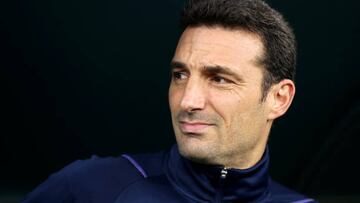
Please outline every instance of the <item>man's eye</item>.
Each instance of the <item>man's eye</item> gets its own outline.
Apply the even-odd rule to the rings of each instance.
[[[231,83],[231,81],[222,77],[218,76],[214,76],[212,79],[212,81],[216,82],[214,83],[224,84]]]
[[[186,79],[187,75],[183,72],[177,71],[179,72],[173,72],[173,79],[177,80],[181,80]]]

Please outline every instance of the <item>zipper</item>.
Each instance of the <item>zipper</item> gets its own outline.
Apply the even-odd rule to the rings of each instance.
[[[228,170],[225,166],[221,171],[220,173],[219,184],[217,191],[216,199],[216,203],[220,203],[222,202],[223,194],[223,186],[226,179],[227,178]]]
[[[227,174],[228,172],[226,167],[224,167],[221,171],[220,181],[221,180],[225,180],[227,176]]]

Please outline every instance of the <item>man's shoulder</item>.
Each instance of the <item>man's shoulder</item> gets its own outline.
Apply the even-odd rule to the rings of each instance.
[[[68,200],[74,197],[82,199],[91,198],[92,200],[96,199],[100,202],[108,202],[107,199],[109,200],[116,197],[118,193],[132,183],[144,178],[142,170],[147,174],[161,173],[158,164],[162,161],[163,153],[155,153],[151,154],[125,155],[114,157],[100,157],[95,155],[88,159],[75,161],[65,167],[61,170],[53,174],[44,182],[28,195],[25,202],[50,202],[48,201],[61,202],[65,199],[69,202]],[[56,201],[52,199],[57,199]]]
[[[107,185],[110,188],[118,188],[123,187],[132,182],[138,179],[142,179],[145,175],[158,173],[162,173],[160,166],[162,161],[163,153],[159,152],[160,153],[134,154],[126,154],[116,157],[99,157],[95,155],[89,159],[76,161],[66,167],[60,172],[65,174],[68,180],[73,187],[72,189],[88,187],[90,189],[96,187],[95,190],[99,186]]]
[[[299,193],[289,188],[284,186],[277,182],[273,180],[271,180],[270,183],[270,191],[272,198],[274,202],[283,202],[290,203],[288,202],[295,203],[318,203],[315,200]]]
[[[64,174],[69,181],[74,182],[71,184],[82,183],[91,182],[102,181],[106,180],[106,177],[112,177],[112,179],[120,178],[122,177],[126,179],[130,179],[135,178],[140,176],[136,171],[131,163],[127,159],[122,156],[114,157],[101,157],[94,155],[91,158],[83,160],[78,160],[70,164],[64,168],[58,173]],[[126,175],[121,176],[125,173]]]

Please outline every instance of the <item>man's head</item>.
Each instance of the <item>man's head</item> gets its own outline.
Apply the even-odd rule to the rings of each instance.
[[[243,30],[248,31],[257,35],[261,38],[264,46],[264,54],[261,59],[262,66],[264,73],[264,79],[262,85],[262,99],[264,99],[271,85],[279,82],[283,79],[289,79],[294,80],[296,63],[296,44],[295,37],[291,29],[281,15],[261,0],[189,0],[184,8],[181,20],[181,25],[184,30],[188,27],[211,26],[219,26],[225,29],[232,30]]]
[[[246,168],[251,166],[259,160],[264,150],[273,120],[284,114],[290,105],[295,92],[295,87],[292,81],[294,77],[296,56],[294,37],[291,30],[279,14],[263,2],[259,0],[190,0],[185,7],[182,18],[182,23],[184,31],[179,41],[172,63],[172,79],[169,91],[169,100],[173,125],[180,152],[184,156],[192,160],[203,163],[224,165],[229,167]]]

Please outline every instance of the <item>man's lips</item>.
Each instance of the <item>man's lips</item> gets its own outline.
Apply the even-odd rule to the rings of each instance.
[[[208,127],[212,126],[212,124],[205,123],[201,122],[186,122],[180,121],[180,130],[184,133],[200,134],[201,133],[205,131]]]

